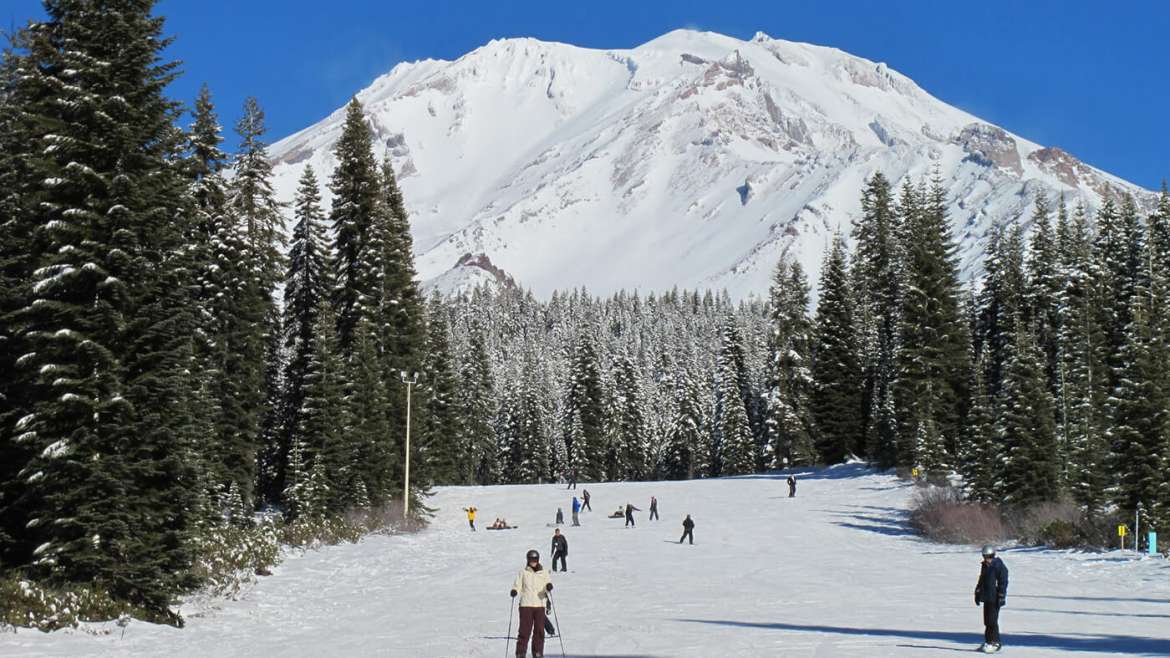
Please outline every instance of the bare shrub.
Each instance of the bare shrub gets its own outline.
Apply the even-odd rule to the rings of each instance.
[[[923,487],[916,492],[912,505],[910,523],[923,535],[931,540],[947,543],[977,543],[1002,541],[1008,534],[999,511],[993,506],[967,501],[959,490],[953,487]]]
[[[1105,512],[1087,516],[1080,506],[1069,499],[1051,502],[1040,503],[1009,513],[1009,522],[1012,532],[1022,543],[1060,548],[1107,548],[1117,541],[1115,531],[1118,520],[1115,514]]]

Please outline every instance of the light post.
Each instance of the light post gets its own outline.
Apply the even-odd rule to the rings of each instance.
[[[408,379],[406,371],[400,371],[401,380],[407,387],[407,404],[406,427],[405,457],[404,500],[404,521],[408,520],[409,516],[409,493],[410,471],[410,430],[411,408],[411,387],[417,382],[418,376],[418,372],[413,372]]]

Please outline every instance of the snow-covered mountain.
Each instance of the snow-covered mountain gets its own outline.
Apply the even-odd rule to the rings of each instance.
[[[1089,166],[1059,148],[1037,145],[937,100],[901,73],[836,49],[773,39],[759,32],[750,42],[714,33],[678,30],[629,50],[596,50],[523,38],[493,41],[454,61],[429,60],[400,64],[358,94],[375,129],[377,154],[390,153],[410,210],[419,275],[447,291],[508,276],[540,295],[581,285],[603,295],[620,289],[726,288],[736,297],[766,293],[771,269],[783,253],[792,254],[814,279],[828,241],[860,212],[859,194],[865,179],[880,170],[898,186],[905,175],[920,179],[937,167],[946,185],[965,273],[976,272],[990,225],[1027,213],[1038,191],[1097,208],[1105,195],[1132,192],[1145,204],[1153,197],[1148,191]],[[324,120],[272,145],[279,194],[289,201],[306,162],[326,178],[335,165],[332,150],[344,117],[343,107]]]

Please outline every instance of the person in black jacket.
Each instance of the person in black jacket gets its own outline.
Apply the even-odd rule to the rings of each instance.
[[[689,513],[683,521],[684,532],[678,543],[682,544],[683,540],[689,538],[689,543],[693,545],[693,533],[694,523]]]
[[[562,535],[559,528],[554,530],[551,547],[552,561],[552,571],[557,572],[557,560],[560,559],[561,571],[567,572],[566,558],[568,549],[566,536]]]
[[[625,508],[625,518],[626,522],[625,526],[627,527],[636,525],[635,524],[633,513],[635,511],[641,511],[640,508],[637,508],[628,502]]]
[[[794,475],[790,475],[787,479],[787,483],[789,488],[789,497],[795,497],[796,491],[796,487],[797,481]]]
[[[995,548],[989,544],[982,548],[981,572],[974,594],[976,606],[983,604],[983,613],[985,628],[984,643],[979,649],[987,654],[1001,649],[998,621],[999,610],[1006,604],[1006,596],[1008,585],[1008,570],[1003,561],[997,557]]]

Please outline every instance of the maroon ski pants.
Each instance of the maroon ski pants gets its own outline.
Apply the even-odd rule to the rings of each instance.
[[[545,634],[544,622],[545,618],[545,609],[541,607],[528,607],[520,606],[519,611],[519,628],[516,646],[516,656],[523,658],[526,654],[529,636],[532,640],[532,655],[536,658],[543,657]]]

